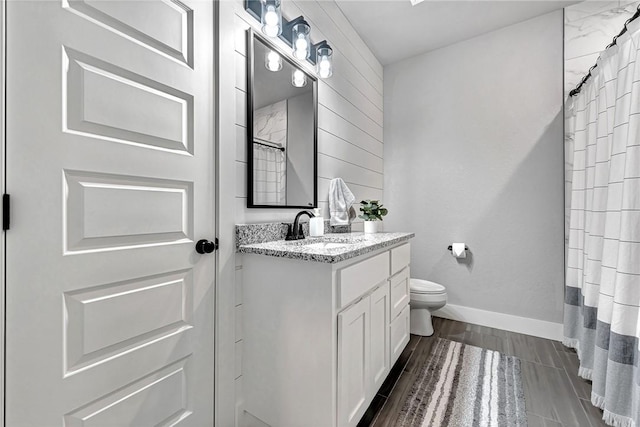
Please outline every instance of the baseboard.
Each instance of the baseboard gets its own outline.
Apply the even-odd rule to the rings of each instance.
[[[447,304],[445,307],[432,313],[434,316],[500,329],[553,340],[562,341],[563,337],[563,324],[552,322],[489,311],[459,305]]]

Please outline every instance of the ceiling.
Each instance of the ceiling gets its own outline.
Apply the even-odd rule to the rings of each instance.
[[[361,37],[382,64],[386,65],[461,41],[559,9],[579,1],[558,1],[554,0],[542,1],[510,1],[478,0],[474,1],[442,0],[427,0],[414,6],[407,0],[336,0],[336,2]]]

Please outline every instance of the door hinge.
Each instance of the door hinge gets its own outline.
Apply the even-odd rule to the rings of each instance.
[[[2,227],[3,231],[9,230],[10,228],[10,195],[5,193],[2,198]]]

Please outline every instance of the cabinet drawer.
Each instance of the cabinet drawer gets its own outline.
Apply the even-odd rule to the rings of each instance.
[[[410,264],[410,243],[405,244],[391,250],[391,273],[392,275],[398,272]]]
[[[390,336],[391,346],[390,344],[391,357],[390,366],[392,366],[397,360],[409,341],[410,337],[410,307],[407,305],[398,317],[393,320],[390,327]]]
[[[406,268],[390,279],[390,311],[391,309],[390,318],[391,320],[395,319],[402,311],[409,302],[410,296],[410,280],[409,267]]]
[[[338,290],[338,304],[339,308],[344,307],[363,295],[389,277],[389,252],[385,252],[371,258],[345,268],[339,271]]]

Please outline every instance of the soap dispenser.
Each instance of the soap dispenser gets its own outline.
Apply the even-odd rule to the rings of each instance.
[[[318,237],[324,235],[324,220],[321,215],[320,208],[315,208],[313,212],[315,216],[310,219],[309,228],[310,226],[309,232],[311,237]]]

